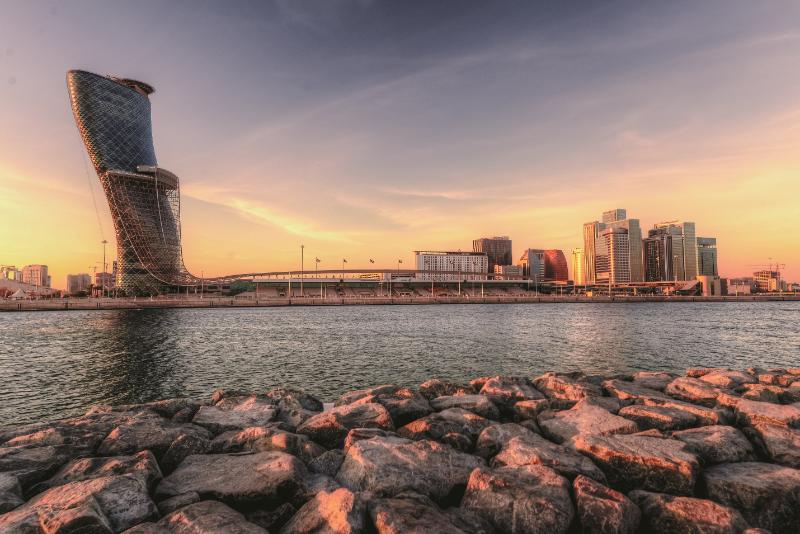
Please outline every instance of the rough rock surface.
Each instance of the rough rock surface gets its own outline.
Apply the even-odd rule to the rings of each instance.
[[[466,509],[472,511],[489,522],[501,532],[526,533],[567,533],[574,515],[574,508],[570,497],[568,481],[550,468],[539,466],[528,465],[514,468],[504,467],[495,469],[477,468],[471,473],[461,506]]]
[[[295,455],[307,463],[327,451],[323,447],[315,443],[306,435],[292,433],[275,427],[252,427],[237,431],[230,431],[219,435],[209,444],[209,452],[216,453],[225,453],[247,451],[257,452],[262,451],[280,451]]]
[[[714,425],[674,432],[672,437],[686,443],[689,449],[700,457],[705,464],[711,464],[753,460],[753,448],[751,444],[743,434],[735,428],[721,425]]]
[[[630,493],[630,498],[640,507],[642,515],[642,528],[647,532],[684,533],[697,532],[721,534],[738,534],[744,532],[749,526],[742,515],[734,509],[714,502],[710,500],[636,490]]]
[[[398,427],[429,414],[432,410],[426,398],[419,393],[410,389],[393,385],[384,385],[373,388],[346,393],[335,402],[335,407],[351,404],[377,403],[385,407],[391,416],[394,426]]]
[[[641,514],[639,508],[625,495],[606,486],[590,478],[578,475],[573,482],[573,491],[575,498],[577,512],[583,532],[598,534],[634,534],[639,527]]]
[[[480,433],[486,428],[492,425],[491,421],[472,412],[459,408],[451,408],[440,412],[436,412],[412,422],[399,429],[396,433],[401,437],[418,440],[423,439],[429,439],[448,444],[459,450],[467,452],[471,450]]]
[[[277,413],[277,409],[270,399],[264,398],[254,395],[237,397],[226,397],[212,406],[201,406],[193,419],[193,423],[203,427],[216,434],[232,430],[243,429],[248,427],[261,426],[268,424],[274,419]]]
[[[576,377],[565,374],[557,373],[547,373],[532,380],[534,386],[549,399],[553,399],[576,402],[590,396],[602,396],[602,390],[598,385],[587,382],[580,379],[580,375]]]
[[[317,533],[342,534],[355,534],[365,532],[366,528],[366,501],[360,496],[342,487],[331,492],[321,491],[301,507],[291,519],[281,530],[281,534],[303,534],[311,532]]]
[[[660,391],[663,391],[670,382],[676,378],[675,374],[667,372],[660,372],[640,371],[633,374],[633,382],[638,385]]]
[[[130,456],[90,458],[83,458],[74,460],[65,465],[48,480],[36,486],[35,492],[77,481],[116,475],[129,474],[140,477],[145,483],[148,488],[153,488],[155,484],[161,480],[162,475],[155,458],[150,451],[143,451]]]
[[[539,417],[539,424],[545,436],[559,443],[567,441],[578,435],[598,435],[627,434],[637,432],[639,429],[635,422],[613,414],[598,406],[587,403],[581,403],[569,410],[555,412],[550,419],[543,419],[544,414]]]
[[[173,534],[209,534],[214,533],[237,534],[266,534],[266,530],[248,521],[242,514],[218,501],[209,500],[195,503],[181,508],[164,517],[154,525],[152,530],[134,530],[130,534],[168,533]]]
[[[535,389],[526,378],[518,377],[510,377],[496,376],[488,379],[484,382],[480,390],[480,394],[488,396],[494,402],[502,407],[511,407],[514,403],[524,400],[529,400],[544,399],[542,393]]]
[[[158,459],[165,452],[176,438],[186,435],[195,437],[199,439],[210,439],[211,435],[206,429],[193,424],[174,423],[155,414],[145,412],[127,419],[109,433],[98,447],[97,454],[103,456],[115,456],[131,454],[144,450],[150,450]]]
[[[468,516],[458,509],[441,510],[429,499],[425,496],[413,493],[405,493],[393,498],[381,498],[373,500],[369,506],[369,514],[378,534],[420,534],[428,532],[434,532],[440,534],[489,534],[495,530],[479,518],[472,516]]]
[[[500,419],[500,413],[496,405],[487,397],[483,395],[470,394],[466,395],[444,396],[436,398],[430,401],[430,406],[437,411],[441,411],[453,408],[461,408],[472,412],[485,418],[495,420]]]
[[[602,471],[588,458],[567,447],[555,444],[537,435],[525,437],[518,437],[511,439],[493,459],[491,463],[492,467],[532,465],[542,465],[553,469],[563,476],[571,480],[580,474],[604,483],[606,478]]]
[[[415,491],[438,501],[445,501],[457,489],[464,486],[473,469],[485,465],[483,459],[457,451],[451,447],[432,441],[413,441],[402,438],[386,437],[359,441],[350,447],[336,477],[339,482],[353,491],[371,491],[381,495],[392,496],[405,491]]]
[[[696,425],[698,421],[697,417],[692,414],[685,411],[674,408],[663,406],[630,405],[620,409],[618,415],[635,422],[641,430],[655,429],[664,431],[685,429]]]
[[[783,465],[795,468],[800,468],[800,430],[783,426],[764,423],[757,423],[752,429],[753,440],[757,443],[761,452],[773,462]]]
[[[390,413],[379,403],[365,403],[363,404],[349,404],[337,407],[314,416],[307,420],[297,429],[298,433],[307,435],[314,441],[328,448],[341,446],[349,431],[354,428],[377,428],[387,430],[394,430],[394,425]]]
[[[22,489],[16,476],[9,473],[0,473],[0,515],[9,511],[25,503],[22,497]]]
[[[531,437],[537,434],[528,428],[514,423],[506,423],[504,424],[496,424],[488,427],[483,430],[478,437],[475,448],[474,454],[486,459],[496,455],[512,438],[519,437]]]
[[[788,534],[797,532],[797,525],[800,525],[800,471],[787,467],[758,462],[741,462],[713,466],[706,469],[703,474],[706,492],[709,498],[724,505],[737,509],[752,527],[764,528],[775,534]]]
[[[597,436],[582,435],[573,439],[573,446],[580,452],[592,459],[605,473],[612,487],[627,491],[635,489],[644,489],[682,495],[692,495],[700,468],[699,461],[695,455],[688,451],[684,443],[676,440],[636,435]]]
[[[716,406],[716,399],[720,392],[720,389],[701,379],[688,377],[679,377],[668,384],[665,389],[666,393],[678,399],[710,407]]]
[[[777,424],[791,426],[796,428],[800,428],[800,407],[793,405],[780,405],[767,402],[761,402],[743,399],[737,405],[736,412],[738,424],[752,426],[758,423]]]
[[[472,394],[476,392],[469,384],[462,384],[435,379],[430,379],[419,386],[418,390],[420,394],[430,401],[438,397],[447,396]]]
[[[275,505],[295,499],[303,490],[306,473],[305,467],[296,457],[280,452],[266,451],[268,452],[189,456],[173,473],[163,479],[156,489],[156,498],[160,500],[190,492],[196,492],[203,498],[210,498],[222,501],[234,507],[242,505]]]

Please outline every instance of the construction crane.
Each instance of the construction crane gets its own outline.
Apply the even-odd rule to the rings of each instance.
[[[772,278],[772,273],[775,273],[776,285],[776,290],[782,294],[781,270],[786,268],[786,263],[781,263],[777,260],[773,263],[772,258],[770,257],[767,264],[750,264],[749,267],[769,272],[768,278]],[[770,290],[768,286],[766,290]]]

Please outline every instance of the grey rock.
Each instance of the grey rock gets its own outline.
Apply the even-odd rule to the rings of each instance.
[[[639,429],[636,423],[622,417],[615,415],[600,407],[587,403],[581,403],[569,410],[554,413],[550,418],[545,419],[545,414],[540,415],[538,423],[546,437],[558,443],[568,441],[576,435],[598,435],[627,434],[637,432]]]
[[[212,500],[207,500],[188,505],[179,509],[158,521],[157,526],[172,534],[267,534],[266,530],[248,521],[242,514],[220,502]]]
[[[525,465],[542,465],[553,469],[563,476],[571,480],[580,474],[604,483],[606,478],[603,472],[588,458],[567,447],[552,443],[538,435],[517,437],[510,440],[494,458],[491,463],[491,467],[515,467]]]
[[[672,433],[672,437],[686,443],[689,449],[700,457],[705,465],[753,460],[753,449],[751,444],[741,432],[734,427],[719,425],[714,425]]]
[[[70,451],[64,451],[61,447],[53,446],[42,446],[36,447],[24,445],[26,446],[0,447],[0,472],[14,476],[25,492],[33,485],[49,477],[71,458]]]
[[[570,401],[574,403],[587,397],[594,396],[602,396],[602,390],[598,385],[583,381],[578,378],[561,373],[554,373],[550,372],[538,377],[532,380],[534,387],[549,399],[556,399],[564,401]]]
[[[603,381],[602,387],[608,394],[618,399],[624,403],[630,404],[644,398],[669,398],[662,391],[651,388],[640,382],[630,382],[617,379]]]
[[[495,404],[487,397],[483,395],[472,394],[468,395],[444,396],[429,401],[431,406],[435,411],[441,411],[452,408],[461,408],[472,412],[485,418],[496,420],[500,418],[500,412]]]
[[[477,439],[474,454],[485,459],[495,456],[512,438],[519,437],[529,437],[536,436],[535,432],[518,424],[510,423],[492,425],[482,430]]]
[[[257,525],[265,529],[269,532],[279,532],[282,527],[293,517],[297,510],[294,506],[289,503],[283,503],[276,508],[270,509],[259,509],[250,511],[246,513],[245,517],[248,521]]]
[[[382,430],[378,428],[354,428],[348,432],[343,445],[343,451],[346,452],[348,448],[358,441],[369,439],[376,437],[397,437],[396,433],[390,431]]]
[[[721,388],[732,389],[747,384],[754,384],[758,382],[757,377],[743,371],[735,370],[719,370],[705,374],[699,378],[700,380]]]
[[[385,430],[394,430],[394,425],[391,416],[385,407],[377,403],[367,403],[363,404],[350,404],[337,407],[312,417],[306,421],[297,429],[298,433],[307,435],[314,441],[328,448],[341,447],[349,431],[354,428],[377,428]]]
[[[148,489],[152,489],[163,477],[155,458],[150,451],[142,451],[134,455],[113,457],[83,458],[70,461],[46,481],[36,486],[33,491],[37,493],[47,489],[77,481],[116,475],[128,474],[140,477],[145,483]]]
[[[371,491],[384,496],[393,496],[405,491],[414,491],[425,495],[438,502],[447,501],[458,488],[465,485],[470,473],[474,468],[485,465],[483,460],[474,456],[459,452],[448,446],[432,441],[413,441],[401,438],[375,438],[357,442],[350,447],[336,477],[339,482],[353,491]]]
[[[579,435],[573,441],[573,446],[581,453],[589,457],[606,475],[613,488],[622,491],[641,489],[664,492],[681,495],[692,495],[700,467],[698,457],[687,450],[686,445],[681,441],[654,437],[621,435],[608,436],[588,435]]]
[[[637,490],[629,494],[630,498],[637,503],[641,510],[643,519],[642,528],[647,532],[666,532],[680,534],[706,533],[711,534],[740,534],[747,529],[748,525],[744,518],[737,510],[705,499],[648,492]]]
[[[250,427],[263,426],[274,420],[278,410],[271,400],[257,395],[235,396],[225,397],[212,406],[201,406],[193,419],[193,423],[209,430],[214,434],[219,434],[226,431],[239,430]]]
[[[588,477],[578,475],[573,482],[573,491],[575,498],[577,512],[582,532],[589,534],[635,534],[639,527],[641,516],[639,508],[626,496]]]
[[[716,404],[716,399],[720,392],[720,389],[707,382],[697,378],[685,377],[679,377],[669,383],[665,389],[665,393],[680,400],[713,408]]]
[[[547,467],[528,465],[514,468],[504,467],[495,469],[477,468],[471,473],[461,506],[466,509],[474,512],[502,532],[562,534],[567,532],[574,515],[573,505],[570,497],[568,481]]]
[[[0,473],[0,515],[10,511],[24,503],[22,496],[22,489],[16,476],[10,473]]]
[[[310,440],[308,436],[285,431],[273,426],[268,427],[252,427],[236,431],[230,431],[219,435],[209,444],[209,450],[214,453],[226,453],[248,451],[256,452],[267,451],[279,451],[294,455],[307,463],[325,452],[324,448]]]
[[[640,399],[643,405],[650,406],[659,406],[681,410],[686,412],[695,416],[699,425],[712,425],[723,424],[729,420],[728,414],[723,408],[710,408],[686,402],[673,399],[666,399],[649,397]]]
[[[23,532],[30,533],[70,532],[74,531],[87,532],[120,532],[140,523],[156,518],[158,513],[155,503],[150,498],[143,478],[131,475],[118,475],[77,481],[52,488],[38,495],[23,505],[5,514],[0,517],[0,532],[5,533]]]
[[[144,450],[150,450],[158,459],[162,456],[177,437],[187,435],[203,439],[211,439],[208,431],[195,425],[176,423],[154,414],[146,412],[129,418],[113,429],[98,447],[97,454],[104,456],[115,456],[131,454]]]
[[[750,429],[748,429],[753,436],[753,441],[757,443],[761,452],[773,462],[790,467],[796,468],[800,468],[800,430],[795,429],[784,426],[764,423],[757,423]]]
[[[323,474],[328,476],[335,477],[344,459],[344,452],[337,449],[333,449],[322,454],[308,463],[309,470],[313,472]]]
[[[459,408],[451,408],[440,412],[436,412],[403,426],[397,432],[400,437],[417,440],[429,439],[448,444],[459,450],[467,452],[471,450],[481,431],[493,424],[491,421],[472,412]]]
[[[462,384],[435,379],[431,379],[420,385],[418,389],[420,394],[430,401],[437,397],[470,394],[475,392],[471,386],[467,384]]]
[[[157,505],[160,514],[163,516],[167,515],[183,507],[200,501],[201,499],[199,494],[195,492],[189,492],[160,501]]]
[[[537,400],[526,400],[517,402],[513,405],[512,410],[515,417],[522,420],[531,419],[535,420],[540,413],[551,408],[550,401],[547,399],[539,399]]]
[[[165,477],[155,491],[156,499],[161,500],[190,492],[196,492],[203,498],[213,498],[234,506],[273,506],[299,498],[304,489],[306,473],[304,465],[295,457],[281,452],[267,451],[255,453],[243,453],[189,456],[173,473]]]
[[[312,532],[322,534],[355,534],[365,532],[367,527],[366,514],[366,500],[359,495],[345,488],[340,488],[332,492],[320,492],[313,498],[303,505],[281,530],[281,534],[303,534]]]
[[[283,387],[279,387],[269,390],[264,396],[278,405],[281,401],[291,401],[296,404],[301,408],[313,412],[319,412],[323,410],[323,405],[321,401],[315,397],[301,390]]]
[[[431,413],[432,409],[426,398],[411,389],[393,385],[384,385],[373,388],[345,393],[336,401],[335,406],[342,406],[353,404],[377,403],[386,408],[391,416],[394,426],[398,427]]]
[[[183,434],[174,439],[161,458],[160,465],[165,473],[170,473],[187,457],[194,454],[202,454],[206,452],[210,446],[210,442],[206,437],[198,436],[194,434]]]
[[[432,532],[443,534],[490,533],[494,530],[478,517],[465,517],[458,513],[459,509],[451,509],[446,512],[441,510],[429,499],[423,495],[412,493],[405,493],[393,498],[384,498],[372,500],[367,507],[377,534],[421,534]]]
[[[685,429],[696,425],[698,421],[696,416],[688,412],[674,408],[663,406],[629,405],[619,410],[619,415],[635,422],[639,428],[644,430],[651,429],[656,429],[664,431]]]
[[[633,374],[633,382],[638,385],[655,390],[663,391],[670,382],[677,376],[673,373],[665,372],[640,371]]]
[[[793,405],[778,405],[771,403],[754,401],[743,399],[738,404],[736,410],[737,420],[739,424],[752,426],[758,423],[777,424],[791,426],[796,428],[800,428],[800,407]]]
[[[800,471],[788,467],[756,462],[740,462],[712,466],[704,470],[703,475],[706,493],[710,499],[740,511],[750,526],[767,529],[775,534],[788,534],[797,532],[797,525],[800,525]]]
[[[501,407],[511,408],[517,401],[544,399],[543,394],[534,388],[528,380],[522,377],[512,377],[496,376],[486,380],[480,390],[480,394],[488,396],[494,403]]]
[[[755,401],[776,403],[780,403],[782,398],[784,397],[784,389],[779,386],[775,386],[760,384],[746,384],[743,386],[745,390],[741,398]]]

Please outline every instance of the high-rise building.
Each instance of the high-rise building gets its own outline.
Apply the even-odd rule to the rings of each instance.
[[[702,237],[697,237],[697,262],[698,266],[697,268],[698,276],[718,276],[717,253],[716,238]]]
[[[493,272],[496,265],[513,265],[512,248],[512,242],[508,236],[496,236],[473,240],[473,252],[481,252],[486,254],[489,262],[488,266],[489,272]]]
[[[519,264],[523,270],[523,276],[527,279],[541,281],[543,281],[545,277],[545,251],[542,249],[526,249],[522,256],[520,257]]]
[[[565,282],[569,280],[568,264],[565,256],[562,250],[556,249],[548,249],[544,251],[545,268],[544,279],[548,281]]]
[[[35,265],[28,265],[23,267],[22,272],[22,282],[28,284],[40,287],[50,287],[50,278],[48,275],[48,269],[47,265],[33,264]]]
[[[487,278],[488,268],[488,258],[486,253],[478,252],[446,251],[415,251],[415,262],[417,270],[430,271],[444,271],[440,273],[421,273],[416,276],[422,280],[447,281],[472,280],[483,280]]]
[[[628,257],[624,261],[620,259],[615,259],[614,263],[622,269],[625,264],[629,270],[628,274],[618,273],[619,279],[625,279],[629,282],[639,282],[644,281],[644,271],[642,261],[642,236],[640,224],[638,219],[628,219],[626,209],[617,208],[602,213],[602,222],[595,221],[584,224],[583,230],[584,240],[584,270],[586,283],[598,283],[598,257],[607,252],[607,243],[599,241],[599,236],[605,230],[611,228],[622,228],[626,231],[618,233],[614,239],[628,239],[627,247],[618,246],[614,250],[620,251],[626,248]]]
[[[67,83],[74,117],[90,158],[106,194],[115,228],[119,269],[119,284],[123,290],[136,294],[152,294],[175,290],[183,286],[195,286],[201,283],[185,269],[182,256],[179,213],[180,197],[178,176],[158,165],[152,139],[150,95],[155,91],[148,84],[134,80],[103,76],[78,70],[68,72]]]
[[[106,291],[115,287],[115,281],[113,273],[101,272],[95,274],[95,286],[101,290]]]
[[[576,285],[582,285],[586,284],[585,268],[584,261],[585,263],[584,249],[580,248],[576,248],[572,250],[572,255],[573,283]]]
[[[675,263],[669,258],[673,258],[673,237],[665,228],[650,230],[648,237],[643,241],[644,254],[645,276],[645,281],[649,282],[677,280],[675,273]]]
[[[654,226],[654,230],[665,230],[672,238],[672,255],[669,257],[674,264],[673,280],[677,274],[677,280],[694,280],[697,275],[697,265],[698,267],[697,254],[698,248],[695,230],[695,224],[691,222],[669,221],[667,222],[659,223]]]
[[[609,282],[616,284],[631,282],[630,255],[630,242],[628,230],[623,227],[619,226],[607,228],[601,231],[598,240],[596,252],[596,283]]]
[[[91,275],[84,273],[79,274],[73,274],[67,275],[66,284],[66,289],[69,294],[74,295],[84,292],[88,292],[91,288]]]

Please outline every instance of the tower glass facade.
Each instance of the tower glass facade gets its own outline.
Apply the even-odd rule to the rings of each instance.
[[[182,286],[195,286],[201,282],[184,268],[181,248],[179,179],[174,174],[158,166],[153,145],[149,95],[154,91],[149,85],[133,80],[101,76],[88,72],[76,70],[68,72],[67,83],[74,117],[90,158],[105,192],[115,227],[118,262],[116,286],[132,294],[151,294],[177,290]]]
[[[488,266],[489,272],[494,272],[494,267],[498,265],[503,266],[513,264],[512,253],[512,242],[507,235],[499,237],[482,238],[473,240],[473,251],[486,254],[489,262]]]
[[[702,237],[697,237],[697,250],[698,276],[704,275],[707,276],[718,276],[717,253],[716,238]]]

